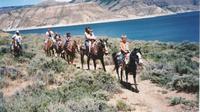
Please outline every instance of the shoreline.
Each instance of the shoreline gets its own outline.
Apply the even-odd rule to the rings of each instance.
[[[6,32],[10,32],[18,30],[28,30],[41,29],[50,28],[65,27],[77,26],[82,25],[98,24],[101,23],[117,22],[123,21],[136,20],[145,19],[152,18],[161,17],[173,15],[186,13],[193,12],[198,12],[196,11],[186,11],[182,12],[170,13],[163,14],[159,14],[144,16],[139,17],[141,16],[139,16],[127,18],[120,18],[112,19],[102,20],[90,22],[78,23],[80,22],[68,24],[64,24],[50,25],[35,27],[36,26],[32,27],[21,28],[5,29],[1,29]]]

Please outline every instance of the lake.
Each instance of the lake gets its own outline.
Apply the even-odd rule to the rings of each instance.
[[[197,42],[199,41],[199,11],[195,11],[197,12],[190,12],[182,13],[171,15],[156,17],[140,19],[121,21],[113,22],[101,23],[89,24],[70,26],[58,27],[52,28],[52,30],[61,34],[66,34],[64,33],[69,32],[73,35],[83,35],[84,33],[84,29],[87,25],[88,26],[92,28],[96,36],[107,36],[111,37],[118,38],[123,34],[127,35],[128,39],[135,40],[157,40],[167,42],[180,42],[184,41]],[[39,28],[41,29],[23,30],[19,31],[23,34],[35,33],[44,34],[47,30],[47,28]]]

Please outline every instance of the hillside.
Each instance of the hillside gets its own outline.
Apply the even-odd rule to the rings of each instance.
[[[129,75],[129,83],[123,82],[119,82],[113,69],[114,68],[110,53],[117,51],[119,40],[115,39],[109,38],[110,47],[109,48],[110,54],[105,57],[105,61],[107,72],[103,72],[101,65],[98,63],[98,69],[93,71],[93,65],[91,60],[91,68],[92,70],[80,69],[80,58],[78,52],[75,59],[75,65],[69,65],[65,60],[58,57],[48,57],[44,54],[43,47],[43,35],[23,35],[23,55],[19,57],[13,57],[9,50],[10,35],[5,33],[0,35],[0,112],[27,112],[44,111],[55,112],[59,111],[70,112],[74,111],[79,112],[85,111],[100,112],[134,111],[139,112],[150,112],[154,111],[163,112],[181,112],[185,111],[196,112],[199,110],[198,104],[199,94],[199,47],[198,43],[190,43],[186,42],[182,43],[171,43],[140,41],[130,41],[130,49],[141,47],[144,61],[143,70],[140,66],[137,72],[137,78],[139,93],[135,92],[133,82],[132,75]]]
[[[195,0],[185,0],[180,2],[179,0],[108,0],[110,1],[104,0],[73,0],[69,3],[63,2],[56,2],[52,0],[49,2],[43,2],[37,5],[28,7],[16,8],[16,10],[7,8],[5,10],[1,9],[0,18],[1,23],[0,25],[0,29],[24,28],[29,27],[36,27],[50,25],[64,25],[74,23],[79,23],[99,21],[111,19],[143,17],[144,16],[154,15],[171,14],[171,13],[189,11],[199,10],[199,2]]]
[[[76,23],[85,22],[94,21],[102,19],[102,16],[105,20],[106,19],[112,18],[108,15],[113,15],[112,17],[118,18],[114,14],[108,11],[93,3],[89,3],[89,4],[68,5],[63,5],[43,6],[38,6],[27,8],[17,10],[9,13],[3,14],[0,16],[0,20],[2,23],[0,28],[14,28],[23,27],[40,26],[62,24]]]

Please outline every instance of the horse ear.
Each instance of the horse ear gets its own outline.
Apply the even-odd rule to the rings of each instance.
[[[108,39],[108,38],[106,38],[105,40],[107,43]]]

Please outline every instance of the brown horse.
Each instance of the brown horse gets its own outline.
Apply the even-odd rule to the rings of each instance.
[[[12,41],[12,46],[11,51],[15,57],[20,56],[22,52],[20,51],[22,50],[19,45],[19,43],[17,43],[17,42],[14,38]]]
[[[60,39],[56,41],[55,45],[56,55],[58,56],[62,56],[60,57],[64,58],[64,51],[63,53],[64,47],[64,43],[63,45],[64,41],[63,43],[62,39]]]
[[[96,69],[96,60],[99,59],[100,59],[101,62],[103,67],[103,70],[106,71],[105,65],[104,62],[104,57],[105,53],[106,55],[108,54],[108,50],[107,45],[108,44],[107,41],[109,39],[100,39],[99,41],[94,43],[91,48],[91,49],[90,53],[89,50],[87,48],[81,47],[80,50],[81,59],[82,69],[83,67],[84,59],[84,55],[88,56],[87,57],[87,62],[88,70],[90,70],[90,65],[89,67],[90,59],[94,60],[93,61],[95,71]]]
[[[50,38],[49,40],[48,38],[47,43],[45,43],[44,48],[44,50],[47,56],[52,56],[52,53],[54,56],[54,51],[55,45],[54,45],[52,40]]]
[[[67,41],[64,46],[65,46],[64,49],[64,50],[66,54],[67,61],[69,64],[73,64],[73,63],[75,56],[76,52],[80,51],[78,49],[78,45],[76,41],[74,40],[72,40],[67,43]]]

